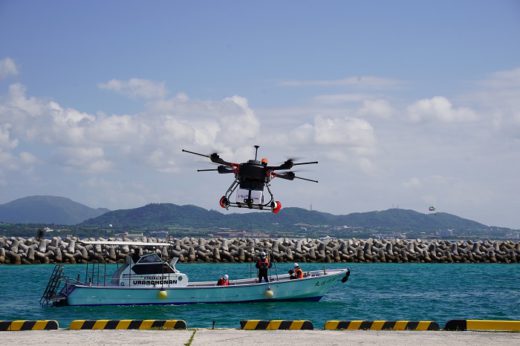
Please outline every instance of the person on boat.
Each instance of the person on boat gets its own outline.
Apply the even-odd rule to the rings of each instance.
[[[218,286],[229,286],[229,276],[226,274],[218,280],[217,285]]]
[[[137,263],[141,256],[139,254],[137,250],[133,250],[135,251],[131,254],[132,261],[135,263]]]
[[[288,271],[289,277],[291,280],[294,279],[295,279],[294,271],[295,270],[291,269]]]
[[[303,279],[304,275],[303,272],[299,266],[298,263],[294,263],[294,270],[290,270],[289,272],[290,276],[290,279]]]
[[[256,264],[256,268],[258,268],[258,282],[261,283],[263,278],[265,280],[265,282],[269,282],[268,275],[268,269],[271,268],[271,263],[265,252],[261,252],[260,254],[260,258],[258,259]]]

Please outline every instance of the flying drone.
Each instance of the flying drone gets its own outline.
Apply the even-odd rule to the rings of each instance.
[[[263,157],[260,161],[257,159],[259,146],[255,144],[255,159],[242,163],[236,163],[225,161],[216,153],[208,155],[182,149],[182,152],[209,158],[211,162],[218,164],[218,168],[206,169],[198,169],[197,172],[201,172],[216,171],[220,174],[229,174],[233,173],[235,178],[225,193],[220,199],[219,203],[222,208],[229,209],[229,207],[245,208],[263,210],[270,210],[276,214],[281,210],[282,205],[279,201],[275,201],[273,194],[270,188],[270,183],[272,179],[279,178],[291,181],[297,179],[317,183],[319,181],[310,179],[299,177],[291,170],[294,166],[313,164],[318,164],[318,161],[302,162],[295,163],[293,159],[289,159],[277,166],[270,166],[267,159]],[[269,195],[269,199],[267,202],[264,195],[264,188],[267,188]],[[232,201],[232,194],[237,190],[235,201]]]

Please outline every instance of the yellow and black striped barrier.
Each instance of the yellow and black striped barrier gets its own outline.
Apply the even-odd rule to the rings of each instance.
[[[240,321],[241,329],[246,330],[313,330],[314,328],[312,322],[305,320],[243,320]]]
[[[515,331],[517,332],[520,331],[520,321],[516,320],[449,320],[445,326],[445,330],[452,331]]]
[[[414,330],[418,331],[435,330],[440,330],[438,323],[433,321],[392,321],[378,320],[374,321],[354,320],[350,321],[330,320],[325,323],[324,329],[327,330],[397,330],[395,331],[404,330]]]
[[[105,330],[114,329],[125,330],[129,329],[150,330],[162,330],[183,329],[187,328],[186,322],[182,320],[75,320],[70,323],[69,330]]]
[[[16,320],[14,321],[0,321],[0,331],[17,331],[38,330],[55,330],[59,328],[58,322],[54,320]]]

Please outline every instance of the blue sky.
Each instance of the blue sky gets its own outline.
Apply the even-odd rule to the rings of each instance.
[[[426,212],[429,206],[488,224],[519,228],[520,88],[520,3],[514,1],[270,1],[258,3],[235,1],[0,1],[0,203],[33,194],[62,195],[94,207],[129,208],[152,202],[170,202],[218,209],[217,200],[231,182],[228,176],[196,175],[193,171],[208,165],[179,151],[183,147],[208,153],[217,150],[233,161],[250,158],[253,144],[260,144],[263,154],[276,162],[292,156],[320,160],[320,166],[306,168],[302,175],[321,180],[319,184],[273,181],[275,196],[286,206],[308,207],[338,214],[400,207]]]

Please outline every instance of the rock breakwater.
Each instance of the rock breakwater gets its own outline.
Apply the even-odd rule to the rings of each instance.
[[[127,256],[133,253],[141,254],[152,251],[159,252],[166,258],[178,257],[180,262],[253,262],[260,251],[268,252],[276,262],[380,262],[403,263],[407,262],[428,263],[520,263],[520,241],[487,240],[482,241],[462,240],[452,241],[448,240],[364,239],[308,239],[274,238],[270,239],[246,238],[199,238],[161,239],[144,237],[137,240],[147,242],[169,242],[173,245],[169,247],[150,248],[130,245],[100,245],[84,244],[81,240],[105,240],[101,239],[80,239],[75,237],[42,239],[15,237],[0,237],[0,264],[70,263],[85,263],[89,262],[108,263],[123,262]]]

